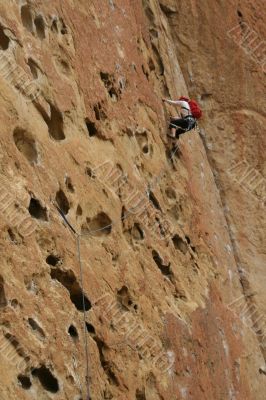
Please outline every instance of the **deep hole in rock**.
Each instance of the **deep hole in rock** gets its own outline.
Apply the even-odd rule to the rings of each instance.
[[[176,234],[172,239],[174,245],[176,249],[180,251],[184,254],[186,254],[188,250],[188,246],[178,234]]]
[[[98,120],[100,120],[100,113],[98,105],[95,105],[94,108],[95,118]]]
[[[28,132],[21,128],[15,128],[14,132],[13,133],[13,137],[15,144],[17,148],[26,158],[29,162],[33,164],[38,162],[38,154],[35,141]]]
[[[41,367],[33,369],[32,371],[32,375],[38,378],[41,384],[45,390],[50,392],[53,393],[57,393],[59,390],[59,386],[58,381],[46,366],[42,365]]]
[[[10,40],[8,36],[4,33],[4,30],[2,26],[0,24],[0,49],[5,50],[7,50],[9,46]]]
[[[241,11],[239,10],[237,10],[237,14],[241,19],[243,16],[243,15]]]
[[[129,310],[134,303],[134,302],[131,296],[127,287],[125,285],[120,288],[122,289],[117,290],[117,299],[120,304],[125,308],[128,310]],[[135,304],[133,308],[136,310],[138,308],[136,304]]]
[[[160,270],[162,274],[168,277],[169,277],[173,274],[172,273],[170,266],[170,263],[166,265],[167,264],[164,264],[162,259],[159,254],[154,250],[153,249],[152,254],[153,259]]]
[[[156,209],[160,211],[162,211],[162,210],[160,206],[159,202],[156,198],[153,192],[151,190],[149,193],[149,198],[151,202]]]
[[[23,389],[28,390],[32,385],[30,378],[24,375],[20,374],[17,378]]]
[[[144,238],[144,233],[139,224],[137,223],[135,223],[131,230],[131,233],[134,239],[137,240],[143,240]]]
[[[73,338],[76,339],[78,339],[78,332],[75,326],[74,325],[70,325],[69,329],[68,330],[69,335]]]
[[[66,216],[70,208],[70,205],[68,200],[66,196],[62,190],[60,189],[56,194],[56,198],[55,198],[58,205],[58,206],[62,212],[63,212]]]
[[[83,224],[81,228],[82,229],[82,233],[87,233],[91,232],[94,236],[105,236],[110,234],[112,230],[112,222],[108,215],[103,212],[99,212],[93,219],[87,219],[86,223]]]
[[[104,112],[102,108],[101,103],[97,103],[99,104],[94,105],[94,111],[96,120],[105,120],[107,117],[106,113]]]
[[[93,334],[95,334],[95,329],[93,325],[89,323],[86,322],[86,328],[88,332],[88,333]]]
[[[68,30],[66,25],[63,19],[61,17],[60,19],[61,27],[60,32],[63,36],[64,35],[68,33]]]
[[[192,243],[191,242],[190,238],[187,236],[185,236],[185,238],[188,244]]]
[[[82,216],[83,212],[81,207],[82,206],[78,205],[76,211],[76,216]]]
[[[50,104],[50,109],[51,115],[50,119],[45,118],[45,122],[47,123],[50,136],[55,139],[55,140],[60,141],[65,139],[63,119],[63,115],[62,114],[56,107]]]
[[[119,96],[119,90],[121,93],[120,88],[118,91],[115,87],[115,79],[113,75],[104,72],[100,72],[100,76],[103,83],[108,92],[109,96],[114,100],[117,100]]]
[[[101,364],[104,369],[105,367],[106,362],[105,360],[103,352],[106,347],[105,343],[100,339],[96,336],[94,339],[97,345],[100,359]]]
[[[48,221],[47,210],[44,206],[43,208],[42,206],[38,200],[32,197],[30,201],[29,207],[28,210],[32,217],[36,218],[34,219],[39,219],[44,221]]]
[[[0,274],[0,308],[6,307],[7,305],[7,301],[5,293],[4,284],[4,280],[2,276]]]
[[[103,341],[96,336],[95,335],[94,339],[96,342],[98,348],[100,361],[103,368],[108,378],[109,383],[116,386],[119,386],[119,382],[117,378],[112,369],[112,365],[111,365],[110,361],[106,360],[105,354],[104,353],[107,348],[107,347]]]
[[[86,167],[85,172],[90,178],[94,179],[96,177],[95,173],[91,167]]]
[[[51,253],[48,257],[47,255],[46,262],[46,263],[52,266],[56,266],[61,260],[60,258],[52,254]]]
[[[34,20],[35,28],[36,26],[36,31],[38,36],[41,40],[45,39],[45,23],[44,18],[40,15],[38,15]]]
[[[85,123],[88,131],[88,133],[90,137],[98,135],[97,134],[97,130],[94,122],[90,121],[89,119],[85,119]]]
[[[51,31],[55,33],[58,33],[58,22],[57,18],[54,18],[51,25]]]
[[[28,322],[31,327],[33,331],[37,331],[38,332],[40,336],[44,338],[45,336],[45,334],[43,330],[35,320],[31,318],[28,318]]]
[[[148,154],[149,152],[149,148],[148,144],[145,144],[142,149],[142,150],[144,154]]]
[[[117,100],[118,96],[117,91],[113,88],[111,88],[108,92],[109,95],[113,100]]]
[[[70,177],[66,177],[65,183],[67,188],[69,192],[74,193],[75,190]]]
[[[17,299],[12,299],[10,305],[11,303],[11,307],[15,309],[17,309],[20,305]]]
[[[65,271],[62,270],[58,268],[52,268],[50,273],[52,279],[56,280],[62,284],[68,291],[72,302],[74,304],[78,311],[83,311],[83,293],[81,288],[74,274],[71,270]],[[85,311],[89,311],[91,308],[91,304],[85,294],[84,295],[84,303]]]
[[[38,69],[37,65],[32,58],[29,58],[28,60],[28,64],[31,71],[32,75],[34,79],[38,79]]]
[[[124,226],[124,221],[126,218],[128,214],[126,209],[125,206],[122,206],[121,215],[121,220]]]
[[[100,75],[101,79],[106,86],[108,86],[109,85],[111,81],[110,80],[110,75],[108,73],[100,72]]]
[[[20,345],[16,337],[11,334],[7,332],[4,335],[11,345],[15,350],[18,355],[23,358],[24,358],[25,361],[29,361],[29,357],[27,357],[23,349]]]
[[[30,32],[32,33],[33,31],[33,22],[31,10],[29,5],[26,4],[21,7],[21,18],[23,26]]]
[[[16,244],[17,244],[17,241],[16,236],[14,232],[11,228],[7,228],[9,229],[7,231],[11,241]]]
[[[155,69],[155,65],[154,62],[152,58],[149,58],[148,63],[148,64],[150,71],[155,71],[156,67]]]

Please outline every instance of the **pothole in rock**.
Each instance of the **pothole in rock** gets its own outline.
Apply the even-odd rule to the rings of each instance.
[[[6,307],[7,305],[7,301],[5,293],[4,284],[4,280],[2,276],[0,274],[0,309]]]
[[[43,339],[45,338],[45,334],[43,330],[37,322],[32,318],[28,318],[28,322],[33,331],[39,336],[39,338]]]
[[[82,234],[86,234],[90,233],[94,236],[106,236],[110,234],[112,230],[112,221],[106,213],[102,212],[101,212],[91,219],[87,218],[85,224],[84,222],[81,228]]]
[[[55,255],[51,254],[49,255],[48,255],[46,259],[46,263],[52,266],[54,266],[58,265],[62,261],[60,257],[59,257]]]
[[[38,161],[38,153],[35,140],[28,132],[21,128],[16,128],[13,133],[13,137],[15,144],[17,148],[25,157],[31,164],[37,163]]]
[[[45,39],[45,23],[44,19],[42,15],[39,15],[35,17],[34,22],[36,29],[36,31],[38,38],[42,40]]]
[[[34,29],[33,26],[33,19],[31,9],[29,5],[26,4],[21,7],[21,18],[23,26],[30,32],[32,33]]]
[[[48,221],[47,210],[46,208],[42,206],[40,202],[36,199],[32,197],[30,201],[30,203],[28,209],[29,212],[33,218],[45,221]]]
[[[69,192],[74,193],[75,191],[74,187],[72,183],[72,181],[70,177],[66,177],[65,182],[65,186],[66,184],[67,189]]]
[[[138,223],[135,223],[131,229],[131,231],[130,231],[132,236],[134,240],[139,241],[143,240],[144,238],[144,233],[142,229]]]
[[[173,277],[172,276],[172,272],[170,267],[170,263],[166,264],[165,264],[157,251],[153,250],[152,253],[152,255],[153,259],[160,270],[162,274],[169,278]]]
[[[138,304],[134,303],[133,299],[130,294],[128,289],[127,286],[123,285],[118,291],[117,289],[117,299],[120,304],[126,309],[129,310],[133,308],[136,312],[138,308]]]
[[[1,24],[0,27],[0,49],[3,50],[7,50],[9,46],[10,41],[9,37],[5,34],[4,29]]]
[[[149,194],[149,199],[153,205],[157,210],[162,211],[161,207],[159,203],[159,202],[156,197],[152,191],[150,191]]]
[[[64,214],[65,215],[67,215],[70,208],[70,205],[68,200],[64,192],[60,189],[56,194],[56,196],[55,201],[56,199],[57,204],[60,209]]]
[[[48,126],[49,133],[51,137],[57,141],[61,141],[65,139],[64,129],[63,116],[61,112],[60,112],[58,108],[51,104],[50,105],[50,119],[46,118],[45,117],[45,121]]]
[[[107,118],[107,116],[101,104],[102,103],[98,103],[94,105],[94,111],[96,120],[100,121],[101,120],[106,120]]]
[[[184,242],[182,238],[177,234],[172,238],[173,243],[175,248],[180,251],[184,254],[186,254],[188,250],[188,246],[186,242]]]
[[[34,79],[38,79],[38,67],[36,62],[31,58],[29,58],[27,64],[28,62],[28,65],[31,71],[31,73]]]
[[[75,326],[74,325],[70,325],[68,330],[68,334],[74,339],[72,340],[77,340],[79,336],[78,337],[78,332]]]
[[[57,393],[59,390],[59,384],[57,379],[46,366],[43,365],[38,368],[36,368],[32,370],[32,374],[33,376],[38,378],[43,388],[47,391],[53,393]]]
[[[72,302],[75,306],[78,311],[83,311],[83,305],[86,311],[91,310],[91,303],[83,292],[72,270],[65,271],[61,269],[57,268],[52,268],[50,272],[51,278],[61,283],[68,291]],[[84,300],[84,305],[83,303]]]
[[[20,374],[17,378],[19,383],[24,390],[29,390],[31,388],[32,384],[30,378],[28,376]]]
[[[91,121],[87,118],[86,117],[85,122],[88,133],[90,137],[96,136],[98,132],[96,127],[95,123]]]

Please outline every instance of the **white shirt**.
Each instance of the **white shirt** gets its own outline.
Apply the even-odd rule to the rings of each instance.
[[[181,107],[181,113],[182,117],[184,117],[188,115],[191,115],[191,110],[188,102],[183,100],[167,100],[169,99],[165,100],[170,104],[176,105],[180,107]]]

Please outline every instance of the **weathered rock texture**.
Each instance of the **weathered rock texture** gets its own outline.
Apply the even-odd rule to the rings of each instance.
[[[263,130],[265,122],[265,72],[257,56],[240,41],[247,26],[256,31],[258,43],[265,38],[265,10],[261,1],[204,2],[168,0],[94,0],[16,1],[1,1],[0,8],[1,201],[0,350],[0,398],[6,400],[86,399],[86,364],[83,307],[86,311],[85,333],[88,346],[90,396],[92,400],[110,399],[121,400],[233,400],[265,399],[266,379],[264,340],[265,288],[265,191],[261,190],[266,172]],[[165,139],[170,108],[162,106],[161,97],[182,95],[196,96],[201,103],[205,116],[200,124],[201,136],[197,130],[184,135],[176,148]],[[262,182],[254,188],[242,169],[251,168],[254,179]],[[60,215],[58,207],[78,233],[79,239]],[[80,272],[79,253],[83,271],[83,280]]]

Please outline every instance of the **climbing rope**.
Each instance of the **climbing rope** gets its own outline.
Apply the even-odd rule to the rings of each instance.
[[[86,319],[86,313],[85,300],[83,274],[83,270],[81,257],[80,246],[80,235],[78,235],[77,238],[77,250],[79,266],[80,278],[81,287],[82,291],[82,298],[83,316],[84,336],[84,344],[86,360],[86,387],[87,395],[86,400],[90,400],[90,392],[89,371],[89,359],[88,342],[87,338]],[[67,224],[73,229],[69,223]],[[66,218],[63,219],[66,220]]]

